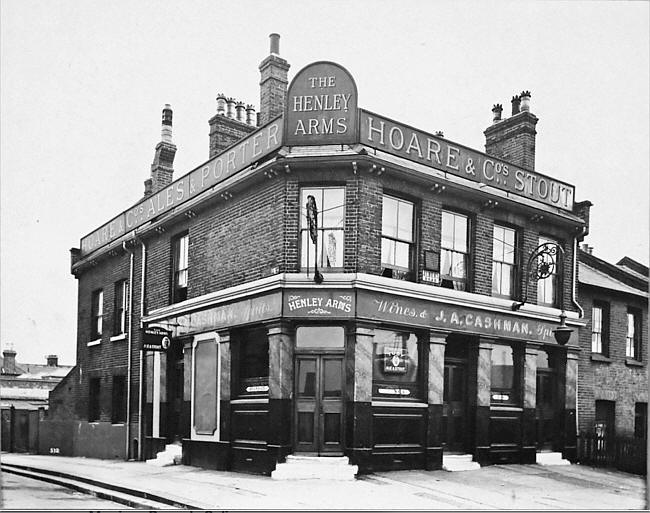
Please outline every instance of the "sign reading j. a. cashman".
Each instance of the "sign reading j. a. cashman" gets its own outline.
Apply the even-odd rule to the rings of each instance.
[[[291,82],[287,95],[285,122],[286,131],[284,143],[290,146],[298,145],[351,144],[358,141],[357,88],[352,76],[338,64],[323,61],[314,63],[302,69]]]

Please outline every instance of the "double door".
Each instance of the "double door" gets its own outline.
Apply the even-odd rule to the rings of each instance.
[[[296,452],[320,455],[333,455],[342,453],[343,447],[343,431],[344,421],[343,398],[343,354],[306,354],[296,356],[295,382],[296,386],[295,402],[296,406],[294,432],[294,448]]]

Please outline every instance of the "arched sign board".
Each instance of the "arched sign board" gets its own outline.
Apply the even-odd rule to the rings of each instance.
[[[171,344],[171,333],[170,331],[158,326],[150,326],[143,329],[143,345],[142,349],[146,351],[166,351]]]
[[[285,119],[285,144],[289,146],[335,144],[353,144],[358,142],[358,99],[356,85],[352,77],[345,68],[333,62],[319,61],[305,67],[295,77],[288,88]]]

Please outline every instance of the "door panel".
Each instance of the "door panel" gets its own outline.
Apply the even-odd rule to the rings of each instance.
[[[322,354],[305,356],[298,355],[296,359],[296,370],[297,382],[296,405],[295,448],[296,452],[304,452],[317,454],[342,452],[343,408],[342,394],[343,374],[343,357]]]
[[[555,449],[559,435],[558,431],[557,412],[556,373],[551,370],[545,370],[538,369],[537,373],[536,394],[537,445],[537,450],[542,451],[551,450]]]
[[[442,431],[442,440],[445,450],[455,452],[465,450],[466,423],[466,412],[467,408],[466,397],[466,367],[464,363],[449,362],[445,362],[444,377],[443,408]]]

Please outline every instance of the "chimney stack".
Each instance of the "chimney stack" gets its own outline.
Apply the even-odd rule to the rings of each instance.
[[[246,106],[244,102],[238,101],[231,97],[227,97],[223,94],[219,93],[216,98],[217,102],[217,114],[209,120],[210,131],[209,134],[209,158],[212,158],[220,153],[225,149],[234,144],[255,130],[255,123],[251,123],[250,118],[250,111],[254,116],[255,108],[251,105]]]
[[[537,117],[530,112],[530,99],[531,95],[529,91],[524,91],[519,95],[512,96],[512,117],[504,119],[501,118],[502,104],[495,104],[492,109],[493,115],[493,123],[484,132],[486,139],[485,150],[487,154],[503,159],[528,170],[534,170],[535,164],[535,146]]]
[[[46,358],[47,362],[47,366],[56,367],[58,366],[58,356],[56,355],[48,355]]]
[[[155,146],[155,154],[153,162],[151,166],[151,178],[145,181],[145,196],[155,193],[169,185],[173,179],[173,163],[177,149],[176,145],[172,141],[172,110],[169,104],[166,104],[163,109],[162,114],[161,141]]]
[[[17,375],[16,362],[16,352],[12,349],[5,349],[3,352],[3,357],[4,359],[2,369],[2,374],[9,375]]]
[[[259,124],[263,125],[283,113],[285,106],[288,83],[288,71],[290,67],[287,61],[279,56],[279,42],[280,36],[275,33],[270,34],[270,55],[263,60],[259,67],[261,76],[260,85],[260,109]]]

